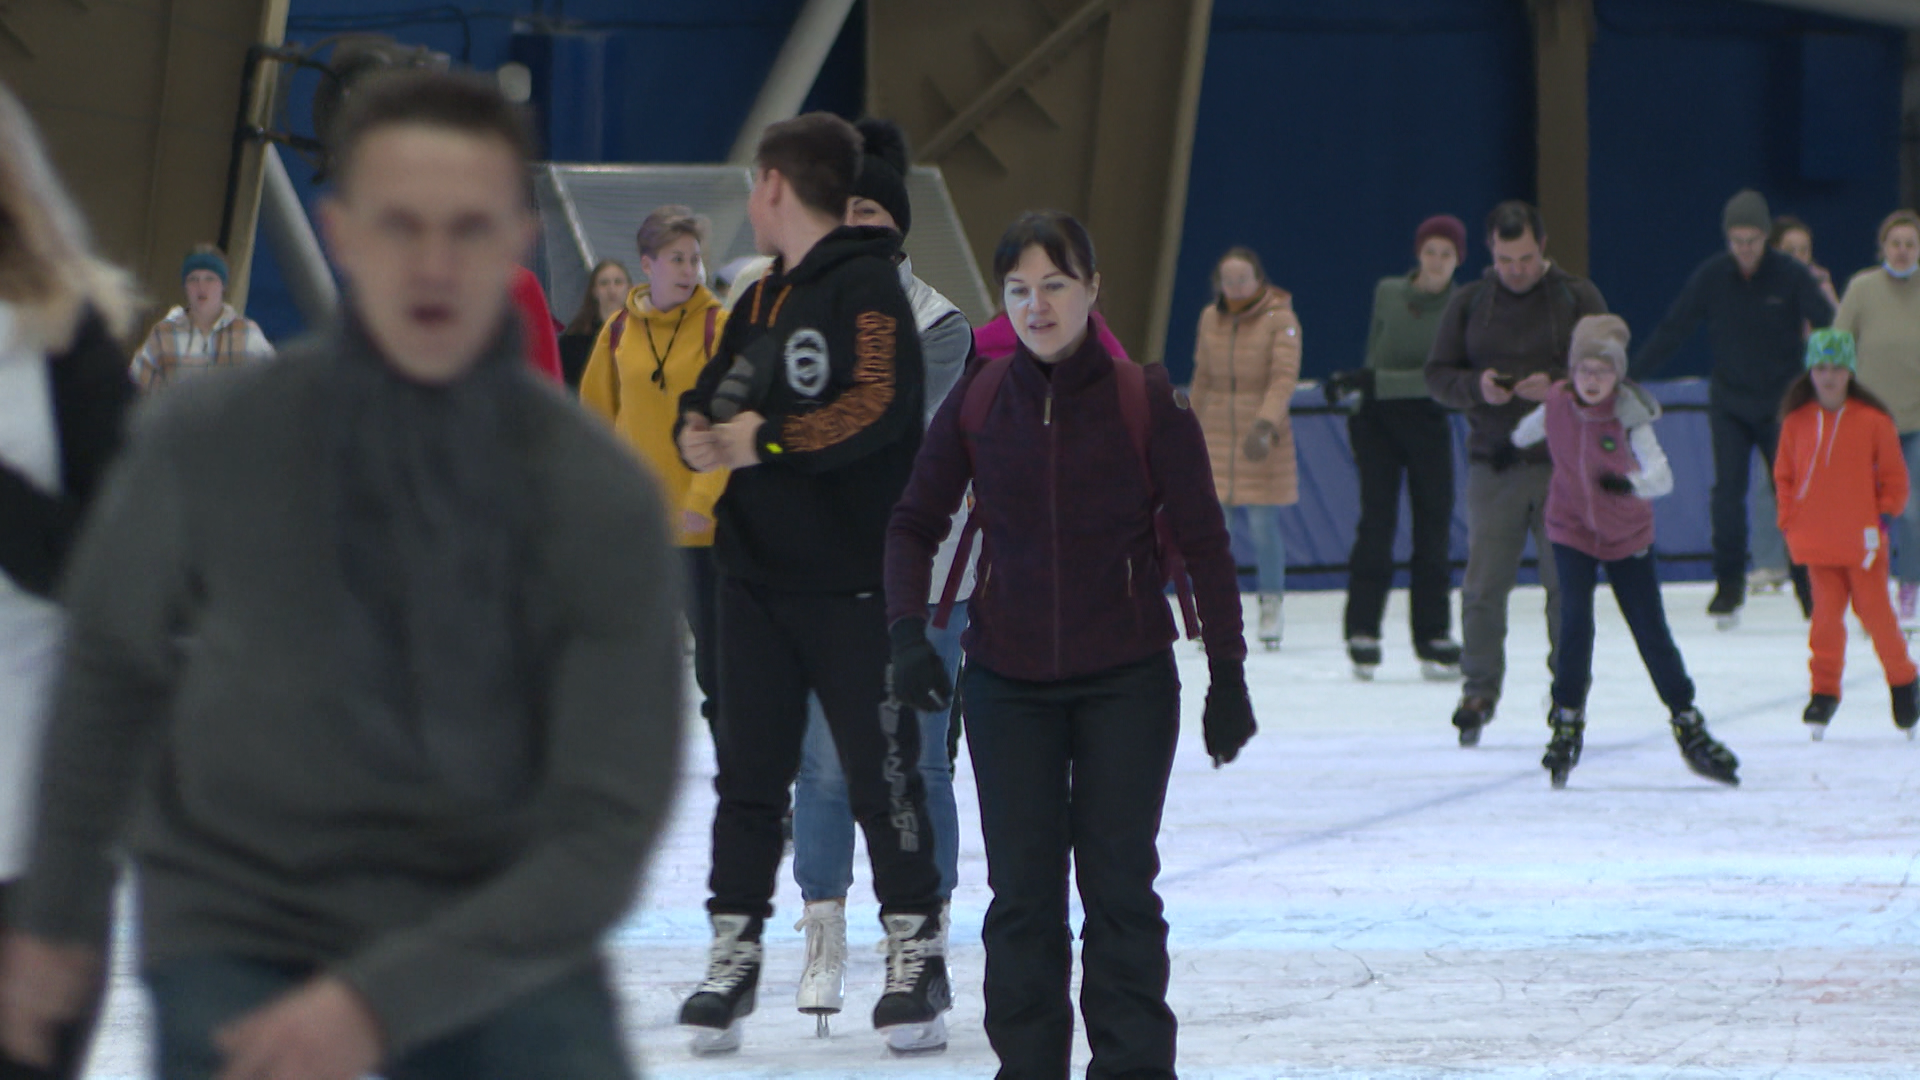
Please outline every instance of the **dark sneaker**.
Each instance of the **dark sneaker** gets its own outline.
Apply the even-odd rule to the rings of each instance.
[[[1811,698],[1803,713],[1803,721],[1809,728],[1813,741],[1821,741],[1827,726],[1837,710],[1839,700],[1838,696],[1815,693]]]
[[[1459,745],[1463,747],[1477,746],[1481,731],[1493,718],[1496,703],[1493,699],[1480,696],[1469,695],[1462,698],[1452,718],[1452,723],[1458,730]]]
[[[1914,738],[1916,723],[1920,723],[1920,680],[1891,688],[1892,712],[1893,720],[1897,727],[1907,733],[1909,739]]]

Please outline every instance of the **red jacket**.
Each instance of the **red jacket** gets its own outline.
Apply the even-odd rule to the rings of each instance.
[[[1795,562],[1808,566],[1870,566],[1884,546],[1881,517],[1901,514],[1908,497],[1908,474],[1895,424],[1886,413],[1851,397],[1838,412],[1829,412],[1812,400],[1787,416],[1783,423],[1774,469],[1779,525]]]
[[[885,573],[888,620],[925,615],[934,555],[971,481],[982,546],[963,644],[971,660],[1006,678],[1051,682],[1105,671],[1164,651],[1177,638],[1155,536],[1154,498],[1121,412],[1112,360],[1093,334],[1080,349],[1048,371],[1021,346],[968,448],[960,417],[970,384],[985,364],[976,362],[946,399],[925,435],[911,478],[888,527]],[[1178,546],[1188,566],[1210,660],[1240,662],[1246,654],[1236,571],[1200,428],[1192,412],[1174,395],[1163,365],[1145,366],[1150,428],[1149,463]]]
[[[528,364],[558,383],[564,382],[554,321],[544,293],[536,276],[528,269],[520,267],[511,286],[512,299],[522,321],[526,342]]]

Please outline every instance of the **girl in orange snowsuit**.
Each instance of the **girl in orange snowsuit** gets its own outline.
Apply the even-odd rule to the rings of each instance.
[[[1806,564],[1812,577],[1813,609],[1810,635],[1812,696],[1802,718],[1818,741],[1839,703],[1846,642],[1845,612],[1849,602],[1871,637],[1891,687],[1894,722],[1911,736],[1920,714],[1920,684],[1888,594],[1888,537],[1882,522],[1901,513],[1908,497],[1908,476],[1896,428],[1886,407],[1857,381],[1853,338],[1846,331],[1820,330],[1807,341],[1807,370],[1790,388],[1782,404],[1782,428],[1774,466],[1779,523],[1796,564]]]

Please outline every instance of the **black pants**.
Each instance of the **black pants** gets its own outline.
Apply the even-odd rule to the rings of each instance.
[[[1006,679],[970,662],[964,676],[969,744],[978,790],[992,899],[985,921],[985,1030],[1001,1064],[998,1080],[1066,1080],[1072,1047],[1071,948],[1067,892],[1068,860],[1071,855],[1084,908],[1082,1008],[1092,1053],[1087,1077],[1173,1080],[1177,1023],[1165,1000],[1169,981],[1168,930],[1153,883],[1159,871],[1157,838],[1178,731],[1179,681],[1170,652],[1092,676],[1044,684]]]
[[[841,761],[853,814],[865,833],[881,912],[936,914],[940,909],[940,878],[934,859],[934,837],[925,812],[917,714],[888,703],[885,689],[890,650],[882,595],[799,594],[770,590],[723,577],[719,594],[719,674],[718,805],[712,831],[711,912],[769,917],[784,846],[782,823],[799,767],[810,691],[819,697]]]
[[[1349,420],[1349,434],[1360,482],[1361,514],[1350,559],[1349,591],[1345,617],[1345,636],[1380,637],[1383,614],[1394,575],[1393,553],[1403,475],[1406,482],[1412,516],[1410,621],[1415,650],[1424,650],[1426,643],[1451,636],[1449,551],[1454,489],[1452,434],[1446,412],[1429,400],[1373,401]]]
[[[717,658],[718,644],[716,640],[718,591],[716,564],[712,547],[688,547],[682,549],[687,583],[685,614],[694,639],[694,663],[696,684],[702,695],[700,710],[712,730],[714,726],[717,688]]]
[[[1655,561],[1650,552],[1604,563],[1581,551],[1556,543],[1552,549],[1559,573],[1561,616],[1559,661],[1552,689],[1553,703],[1566,708],[1583,709],[1590,685],[1595,633],[1594,600],[1600,566],[1604,566],[1613,593],[1660,698],[1673,713],[1693,706],[1695,689],[1666,622]]]
[[[1711,495],[1711,521],[1715,581],[1720,588],[1744,590],[1749,550],[1748,503],[1751,455],[1757,449],[1761,453],[1771,477],[1781,428],[1777,419],[1753,420],[1715,409],[1709,413],[1715,471],[1715,478]],[[1812,614],[1811,586],[1805,566],[1792,565],[1789,572],[1804,615]]]
[[[64,1029],[56,1037],[55,1062],[50,1070],[26,1066],[0,1051],[0,1080],[74,1080],[81,1075],[105,991],[104,983],[80,1020]],[[4,916],[9,900],[9,883],[0,883],[0,934],[5,932]],[[108,945],[103,941],[99,947],[103,963],[108,959]]]

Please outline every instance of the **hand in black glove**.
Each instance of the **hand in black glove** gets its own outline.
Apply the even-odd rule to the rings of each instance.
[[[1604,491],[1617,495],[1629,496],[1635,494],[1635,490],[1631,480],[1623,474],[1611,471],[1601,472],[1598,478],[1598,484]]]
[[[953,687],[943,662],[929,641],[924,618],[908,617],[891,625],[889,632],[892,643],[890,677],[890,688],[893,699],[910,708],[924,713],[948,708],[953,694]]]
[[[1203,722],[1204,744],[1216,768],[1235,759],[1239,751],[1258,731],[1246,685],[1243,662],[1232,661],[1210,664],[1210,684],[1206,695]]]
[[[1279,438],[1276,426],[1264,419],[1253,422],[1243,443],[1243,452],[1248,460],[1254,462],[1264,461]]]

